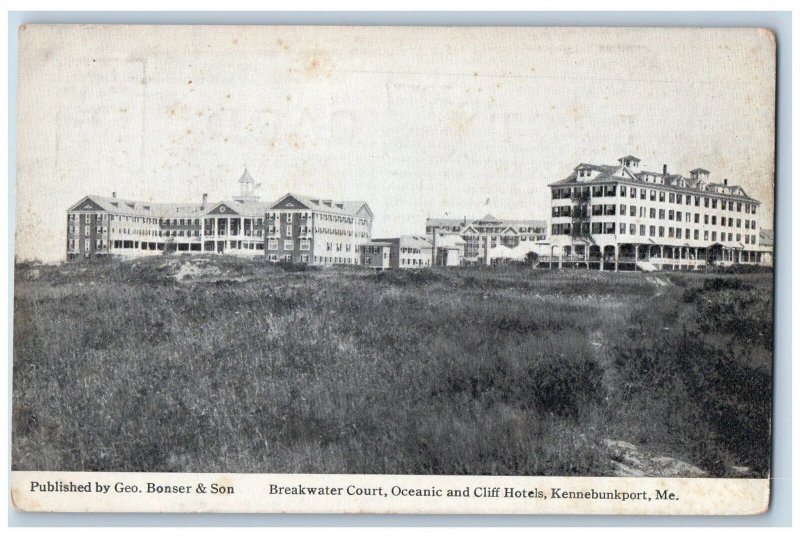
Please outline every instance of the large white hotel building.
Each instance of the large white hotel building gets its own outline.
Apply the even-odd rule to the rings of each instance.
[[[629,155],[619,159],[615,165],[579,164],[568,177],[551,184],[551,255],[547,261],[551,264],[607,269],[695,269],[711,264],[726,265],[738,263],[755,264],[764,262],[771,249],[759,244],[759,226],[757,218],[760,202],[749,196],[740,186],[729,184],[728,179],[715,183],[709,180],[710,172],[701,168],[693,169],[688,177],[669,173],[666,164],[660,172],[646,171],[639,168],[640,159]]]

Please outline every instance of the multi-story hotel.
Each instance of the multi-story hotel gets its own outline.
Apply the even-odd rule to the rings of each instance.
[[[337,201],[288,193],[270,206],[266,215],[267,255],[270,261],[279,261],[317,265],[343,264],[354,265],[360,264],[360,245],[369,241],[371,237],[373,215],[367,203],[363,201]]]
[[[540,220],[512,220],[500,219],[488,214],[482,218],[475,219],[427,218],[426,223],[426,232],[429,237],[457,235],[462,238],[465,244],[463,257],[466,263],[490,265],[493,258],[492,253],[500,246],[506,247],[506,251],[532,252],[536,250],[535,245],[537,241],[543,241],[547,235],[546,221]]]
[[[264,254],[264,218],[270,203],[262,203],[254,193],[254,181],[246,169],[239,181],[241,193],[230,200],[209,204],[205,193],[200,204],[175,204],[125,200],[117,197],[115,192],[111,197],[88,195],[67,211],[67,259],[73,259],[112,255],[130,256],[151,255],[166,252],[181,252],[196,253],[209,252],[251,255]]]
[[[761,263],[764,249],[759,246],[759,225],[756,217],[760,202],[748,196],[740,186],[731,185],[726,178],[721,182],[709,182],[710,172],[702,168],[692,170],[689,177],[669,173],[665,164],[661,172],[640,170],[638,157],[627,156],[619,159],[616,165],[579,164],[568,177],[549,185],[552,193],[551,257],[548,262],[597,268],[658,269],[698,268],[710,264]]]
[[[288,194],[273,203],[259,201],[252,176],[246,170],[239,181],[241,193],[229,200],[208,204],[206,194],[198,204],[173,204],[123,200],[114,194],[110,197],[88,195],[67,211],[67,258],[71,260],[109,255],[134,256],[158,254],[168,252],[193,253],[224,253],[242,255],[266,255],[268,260],[319,265],[360,263],[359,245],[370,240],[373,215],[365,202],[342,202]]]

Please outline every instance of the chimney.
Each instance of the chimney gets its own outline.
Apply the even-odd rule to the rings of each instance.
[[[667,176],[668,170],[667,164],[663,164],[663,175]]]
[[[204,211],[206,208],[208,195],[207,193],[203,193],[202,196],[202,203],[201,207]]]
[[[723,181],[724,185],[727,186],[728,184],[728,180],[726,177]]]
[[[112,198],[116,198],[117,196],[117,195],[116,191],[113,191],[112,194]]]

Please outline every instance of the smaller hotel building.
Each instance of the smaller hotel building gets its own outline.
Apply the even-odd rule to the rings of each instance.
[[[432,266],[434,247],[431,240],[424,236],[404,235],[396,238],[376,239],[360,245],[360,264],[373,269],[417,269]]]
[[[547,236],[547,223],[543,220],[510,220],[497,218],[488,213],[484,218],[476,219],[428,218],[426,222],[426,233],[430,238],[454,236],[460,237],[464,242],[463,260],[468,264],[490,265],[492,261],[492,251],[501,246],[514,251],[525,252],[536,252],[536,243],[545,240]]]
[[[717,182],[710,181],[710,172],[702,168],[693,169],[687,176],[669,173],[666,164],[659,173],[640,169],[640,159],[630,155],[619,159],[615,165],[579,164],[566,178],[551,184],[551,256],[547,262],[604,269],[637,268],[644,270],[698,268],[709,264],[762,263],[766,249],[759,244],[759,226],[757,218],[760,202],[749,196],[742,187],[730,184],[727,179]]]

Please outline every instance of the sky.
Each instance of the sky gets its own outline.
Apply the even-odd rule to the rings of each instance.
[[[775,46],[771,33],[755,29],[709,29],[300,27],[28,26],[19,31],[16,206],[16,259],[64,260],[67,209],[88,193],[149,201],[200,202],[203,192],[213,201],[234,196],[245,165],[258,184],[262,200],[273,200],[289,192],[342,200],[367,200],[374,214],[373,236],[424,233],[425,217],[479,217],[489,212],[502,219],[549,219],[549,183],[566,177],[578,163],[611,164],[628,153],[642,159],[641,168],[685,174],[699,166],[711,171],[711,182],[727,179],[761,201],[760,226],[772,229],[774,198],[774,112]]]

